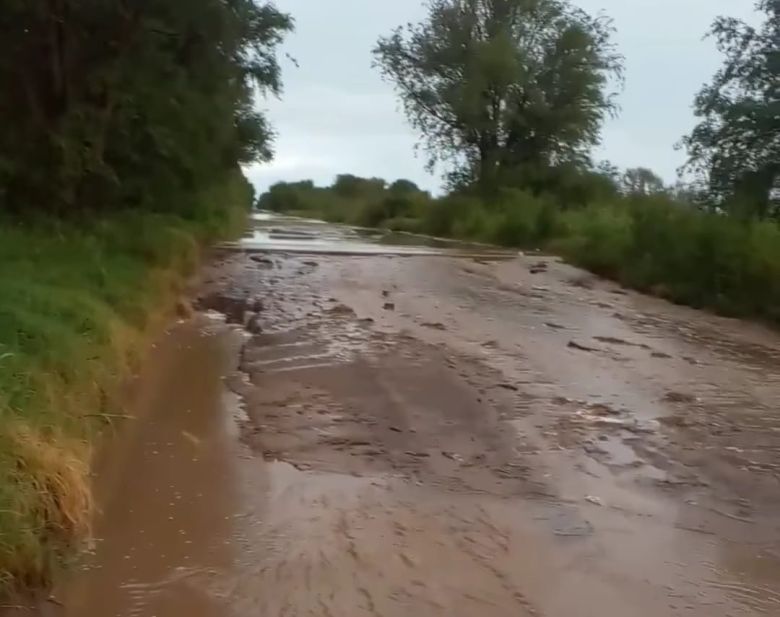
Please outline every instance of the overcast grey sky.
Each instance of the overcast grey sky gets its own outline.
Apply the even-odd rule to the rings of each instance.
[[[283,61],[285,90],[281,99],[262,102],[278,132],[275,161],[249,169],[249,176],[262,191],[275,181],[309,179],[327,185],[338,172],[389,179],[408,178],[429,189],[439,188],[440,179],[425,172],[423,159],[415,154],[416,135],[407,124],[391,86],[383,81],[371,64],[371,51],[378,37],[407,22],[419,20],[426,14],[421,0],[276,0],[277,7],[295,16],[296,30],[283,47],[299,64]],[[596,158],[606,158],[621,167],[648,166],[672,182],[677,168],[683,161],[683,153],[674,150],[674,144],[695,124],[691,109],[693,97],[703,83],[709,80],[722,61],[711,40],[701,40],[715,16],[724,14],[753,20],[753,0],[574,0],[575,4],[591,13],[604,12],[614,19],[617,30],[616,41],[626,63],[626,86],[620,97],[621,113],[606,124]]]

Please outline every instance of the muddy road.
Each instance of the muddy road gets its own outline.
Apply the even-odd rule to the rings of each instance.
[[[174,326],[153,352],[130,406],[138,418],[116,435],[96,473],[103,513],[97,524],[94,554],[55,591],[43,614],[73,617],[419,616],[488,617],[723,617],[780,615],[780,337],[761,326],[720,318],[626,291],[551,258],[483,253],[479,247],[415,247],[415,238],[393,248],[336,227],[278,220],[258,222],[258,231],[241,246],[226,247],[205,274],[195,319]]]

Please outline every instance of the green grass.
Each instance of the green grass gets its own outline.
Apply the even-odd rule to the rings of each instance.
[[[16,588],[46,584],[54,569],[88,533],[93,512],[88,469],[93,442],[106,418],[116,411],[115,389],[137,366],[150,334],[163,323],[183,289],[185,278],[198,264],[201,245],[241,223],[249,200],[242,183],[233,182],[211,195],[202,195],[190,219],[136,211],[108,215],[87,221],[53,222],[0,220],[0,591],[7,593]]]

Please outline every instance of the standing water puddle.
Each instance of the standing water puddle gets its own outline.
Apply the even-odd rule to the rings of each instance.
[[[511,258],[514,254],[491,246],[431,237],[422,235],[338,225],[315,220],[279,215],[268,212],[259,212],[252,215],[253,224],[249,233],[238,242],[224,245],[229,248],[253,252],[276,252],[333,255],[445,256],[453,257],[464,257]]]
[[[201,322],[181,324],[170,331],[157,345],[137,383],[129,411],[134,418],[107,439],[103,460],[96,465],[98,503],[101,508],[95,531],[96,547],[80,572],[75,572],[56,599],[62,606],[50,606],[51,614],[70,617],[165,616],[219,617],[226,615],[218,594],[220,573],[229,570],[235,558],[233,542],[235,513],[242,511],[237,471],[244,462],[235,435],[238,401],[223,385],[223,377],[229,368],[232,340],[224,328]]]

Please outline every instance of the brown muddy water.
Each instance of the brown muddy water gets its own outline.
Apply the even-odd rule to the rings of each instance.
[[[94,549],[58,587],[39,615],[93,617],[374,616],[721,617],[780,616],[780,337],[761,326],[713,316],[629,292],[554,260],[405,238],[402,250],[351,228],[267,217],[243,244],[225,247],[204,274],[196,319],[175,325],[153,349],[129,407],[136,418],[116,432],[96,470],[100,514]]]

